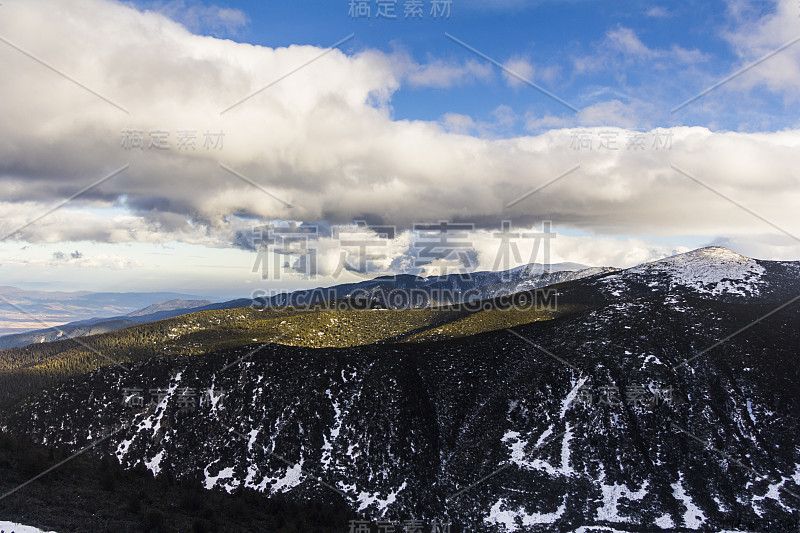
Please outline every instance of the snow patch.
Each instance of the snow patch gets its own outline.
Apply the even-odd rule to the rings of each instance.
[[[209,473],[209,468],[215,463],[212,463],[205,468],[204,471],[205,478],[204,483],[205,488],[209,490],[214,488],[219,480],[233,479],[234,469],[230,467],[220,470],[218,474],[214,476]]]
[[[152,472],[154,476],[158,475],[161,469],[160,465],[163,458],[165,454],[165,450],[162,449],[159,453],[154,456],[150,461],[145,461],[144,463],[148,470]]]
[[[326,390],[326,394],[331,401],[332,407],[334,411],[334,422],[330,429],[329,434],[324,436],[321,461],[322,465],[325,469],[329,468],[330,463],[332,459],[333,444],[339,436],[343,422],[342,412],[338,402],[334,400],[330,389]]]
[[[655,520],[655,524],[660,528],[665,529],[671,529],[675,527],[674,523],[670,515],[665,513],[659,517]]]
[[[670,485],[673,489],[673,495],[677,500],[681,501],[686,508],[683,519],[685,526],[691,529],[698,529],[704,523],[706,519],[703,513],[694,503],[690,495],[685,490],[683,486],[683,473],[679,473],[679,478],[675,483]]]
[[[619,500],[623,498],[630,500],[637,501],[642,500],[647,493],[647,489],[649,482],[645,481],[642,487],[635,492],[631,490],[625,485],[616,483],[609,485],[605,484],[601,484],[601,489],[603,497],[603,506],[598,508],[596,512],[596,520],[601,521],[624,523],[630,522],[630,518],[625,516],[620,515],[618,508]]]
[[[561,410],[560,414],[560,418],[563,419],[572,402],[573,402],[580,390],[588,379],[588,376],[585,376],[577,382],[577,383],[567,395],[562,402]]]
[[[358,511],[361,512],[374,504],[383,516],[389,505],[394,503],[398,494],[408,486],[404,481],[401,486],[394,491],[389,493],[385,499],[379,499],[379,493],[374,493],[360,492],[357,498],[360,504]]]
[[[300,462],[287,469],[283,477],[269,480],[275,483],[270,488],[271,493],[285,492],[297,486],[302,482],[303,472],[304,458],[301,456]]]
[[[763,516],[763,510],[758,503],[768,498],[775,500],[779,505],[791,513],[792,509],[784,504],[781,498],[779,490],[786,482],[787,478],[782,478],[780,482],[776,483],[771,483],[768,487],[767,491],[763,496],[753,495],[751,499],[751,503],[754,510],[759,516]]]
[[[738,254],[722,247],[709,247],[643,264],[623,271],[627,273],[648,275],[665,274],[670,278],[670,288],[676,285],[689,288],[699,293],[714,295],[731,294],[743,296],[759,295],[762,275],[767,271],[754,260]]]
[[[9,533],[57,533],[53,531],[47,532],[34,527],[16,523],[17,522],[0,521],[0,530]]]
[[[566,507],[565,498],[561,504],[554,512],[544,513],[535,512],[529,514],[522,506],[512,510],[504,499],[499,499],[493,506],[484,522],[496,525],[504,525],[507,530],[514,531],[518,529],[517,524],[520,520],[523,526],[530,526],[538,524],[552,524],[558,520],[564,514]]]

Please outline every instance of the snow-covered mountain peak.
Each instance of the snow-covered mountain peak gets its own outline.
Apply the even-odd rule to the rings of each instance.
[[[727,248],[720,246],[709,246],[668,257],[659,261],[683,260],[687,259],[694,260],[703,260],[711,262],[724,261],[753,261],[752,259],[737,253]]]
[[[713,246],[698,249],[640,265],[628,270],[634,272],[648,272],[652,270],[683,273],[688,270],[690,276],[702,275],[703,279],[710,282],[720,281],[724,279],[738,279],[746,277],[748,273],[754,272],[763,273],[764,269],[753,259],[743,256],[724,247]]]
[[[699,293],[715,296],[723,295],[746,296],[756,296],[765,282],[762,278],[766,271],[758,261],[741,255],[726,248],[717,246],[711,246],[676,255],[659,260],[646,263],[625,270],[621,275],[626,278],[631,278],[641,281],[641,277],[648,277],[650,286],[663,284],[666,276],[669,290],[675,287],[685,287]]]

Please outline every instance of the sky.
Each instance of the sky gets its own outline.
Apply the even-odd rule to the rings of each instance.
[[[579,0],[228,1],[5,0],[0,7],[0,114],[0,285],[53,290],[190,292],[218,299],[359,280],[379,274],[494,270],[531,262],[626,267],[708,245],[721,245],[759,259],[800,260],[800,123],[800,5],[795,1],[594,2]]]

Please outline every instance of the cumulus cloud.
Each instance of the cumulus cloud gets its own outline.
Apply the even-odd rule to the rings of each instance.
[[[234,36],[249,23],[249,19],[245,13],[240,10],[216,5],[206,5],[197,1],[171,0],[165,1],[144,2],[144,7],[162,14],[184,25],[191,31],[201,33],[209,33],[216,36]]]
[[[475,128],[476,124],[474,120],[468,115],[456,113],[447,113],[442,116],[440,120],[446,131],[458,134],[468,134]]]
[[[523,79],[534,82],[534,67],[529,60],[522,58],[512,58],[503,65],[507,70],[504,70],[503,77],[507,84],[513,88],[518,88],[524,84]]]
[[[800,7],[795,0],[778,0],[772,9],[764,14],[756,11],[757,6],[742,2],[729,1],[729,10],[734,20],[733,27],[723,34],[740,58],[740,68],[748,67],[768,54],[772,54],[770,58],[750,68],[729,82],[729,87],[747,89],[759,86],[780,94],[790,101],[795,101],[799,98],[797,88],[800,83],[800,43],[796,42],[800,34]],[[732,73],[740,70],[735,68]]]
[[[367,49],[352,54],[299,45],[274,49],[195,35],[166,16],[103,0],[77,0],[67,5],[40,0],[5,5],[0,34],[130,112],[122,111],[8,46],[0,48],[0,57],[12,75],[4,81],[0,130],[0,198],[4,199],[0,232],[9,232],[126,163],[130,168],[83,193],[73,209],[63,209],[22,230],[14,238],[35,242],[90,241],[113,242],[164,242],[168,240],[231,246],[238,232],[253,221],[275,219],[340,223],[362,218],[407,227],[414,222],[462,218],[490,228],[509,218],[521,223],[549,219],[560,225],[608,233],[664,235],[762,233],[764,224],[671,168],[672,163],[793,232],[800,232],[793,209],[799,194],[796,160],[800,131],[743,134],[692,127],[673,128],[672,149],[575,150],[573,128],[554,129],[534,136],[499,139],[463,134],[476,125],[454,114],[444,123],[392,119],[391,96],[404,84],[450,84],[481,76],[484,70],[467,63],[443,74],[433,74],[440,67],[398,68],[395,56]],[[167,132],[170,149],[147,147],[126,150],[120,146],[122,130],[140,128],[146,140],[155,131]],[[224,149],[205,149],[202,136],[205,131],[224,131]],[[579,169],[509,208],[508,204],[580,163]],[[584,113],[597,121],[626,115],[611,105]],[[197,145],[178,149],[177,139],[183,129],[198,131]],[[654,136],[655,132],[604,128],[623,139],[635,134]],[[496,120],[518,120],[500,108]],[[635,36],[621,31],[614,39],[632,40]],[[635,54],[646,56],[653,50],[633,47]],[[98,210],[110,210],[115,214],[100,217]]]
[[[503,66],[506,70],[503,71],[503,77],[508,86],[515,89],[523,88],[526,84],[526,81],[538,84],[551,84],[557,77],[559,73],[559,67],[534,64],[529,58],[516,56],[506,61]]]
[[[662,69],[692,66],[709,61],[710,56],[696,49],[688,49],[675,44],[668,48],[653,48],[644,43],[636,32],[631,28],[620,26],[607,31],[604,40],[595,48],[599,51],[590,55],[573,58],[574,69],[578,74],[614,68],[618,70],[627,65],[647,63],[652,69]]]
[[[641,106],[636,104],[624,103],[617,99],[613,99],[599,102],[586,107],[579,112],[576,118],[580,124],[590,126],[612,126],[628,128],[635,128],[641,122],[643,114]]]

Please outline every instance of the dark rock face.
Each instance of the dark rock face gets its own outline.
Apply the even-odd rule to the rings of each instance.
[[[182,477],[200,477],[207,487],[233,491],[241,485],[306,500],[345,501],[370,520],[443,519],[468,530],[597,531],[589,526],[608,526],[604,531],[707,530],[796,531],[800,512],[800,355],[800,303],[790,304],[763,318],[800,292],[796,263],[752,262],[710,273],[720,258],[701,257],[697,276],[674,264],[608,274],[559,285],[560,298],[592,307],[562,318],[445,342],[364,346],[350,349],[308,349],[274,345],[254,346],[196,358],[155,359],[130,369],[106,368],[45,392],[3,415],[3,425],[49,444],[67,444],[77,450],[106,436],[96,449],[117,456],[123,464]],[[123,396],[135,397],[134,388],[153,406],[123,405]]]

